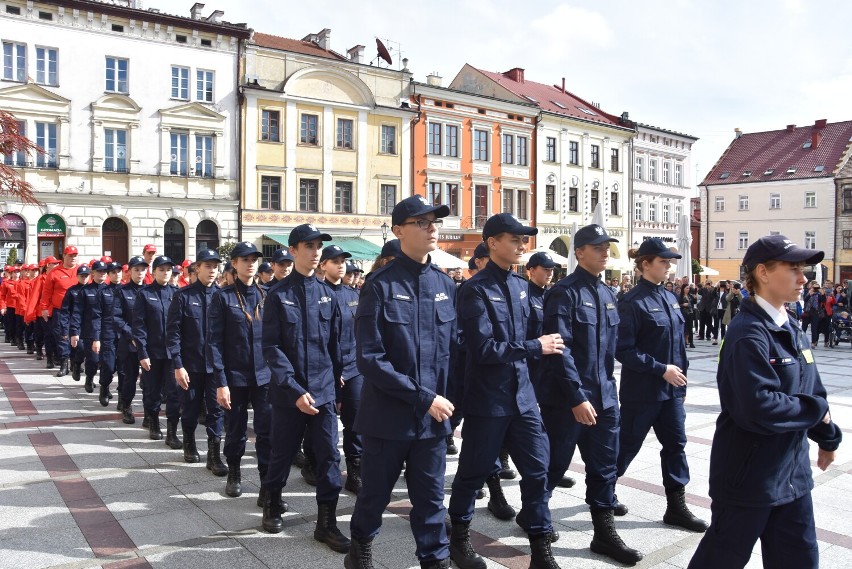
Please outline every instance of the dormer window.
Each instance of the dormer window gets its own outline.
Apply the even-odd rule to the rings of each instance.
[[[752,171],[748,170],[742,173],[742,177],[749,177],[752,175]]]
[[[769,176],[773,174],[774,173],[774,169],[766,169],[763,174],[765,176]]]
[[[795,167],[790,167],[786,170],[786,174],[791,175],[791,174],[795,174],[797,170]]]
[[[720,175],[720,179],[726,179],[730,177],[730,172],[724,172]]]

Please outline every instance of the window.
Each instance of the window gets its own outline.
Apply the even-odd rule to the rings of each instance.
[[[54,86],[58,85],[57,71],[58,63],[58,50],[54,48],[36,47],[36,80],[37,84]]]
[[[189,98],[189,75],[190,69],[186,67],[172,66],[171,69],[171,99],[188,100]]]
[[[129,92],[128,87],[129,60],[112,57],[106,57],[105,91],[127,94]]]
[[[430,122],[428,130],[428,154],[433,155],[442,155],[442,124]]]
[[[392,125],[381,125],[381,130],[380,153],[394,155],[396,155],[396,126]]]
[[[644,158],[637,156],[635,166],[635,178],[638,180],[644,180]]]
[[[508,134],[503,134],[502,137],[501,162],[504,164],[514,164],[514,135]]]
[[[649,160],[649,173],[648,180],[651,182],[657,182],[657,160]]]
[[[681,217],[683,214],[683,207],[679,205],[678,204],[675,208],[675,221],[676,223],[680,223]]]
[[[126,151],[127,131],[116,129],[104,129],[104,139],[105,143],[104,158],[104,171],[122,173],[127,172],[126,157]]]
[[[738,210],[743,211],[747,211],[749,208],[749,197],[746,195],[740,195],[738,199]]]
[[[573,165],[579,165],[579,143],[576,141],[569,141],[569,163]]]
[[[11,6],[7,4],[5,9],[7,14],[14,15],[21,15],[20,8],[16,6]]]
[[[301,114],[300,137],[300,144],[319,145],[318,132],[318,116],[311,114]]]
[[[38,153],[36,157],[36,167],[57,168],[57,131],[56,124],[52,123],[48,123],[36,122],[36,144],[46,152]]]
[[[594,210],[599,202],[599,190],[595,189],[592,189],[590,193],[590,207],[593,211]]]
[[[314,179],[300,179],[299,198],[299,211],[318,212],[318,189],[319,187],[318,180]]]
[[[334,207],[334,213],[352,213],[352,190],[353,186],[352,182],[337,181],[335,184]]]
[[[343,149],[353,149],[353,128],[354,124],[353,120],[349,119],[337,118],[336,143],[336,148]]]
[[[816,249],[816,231],[806,231],[804,239],[804,248],[811,249]]]
[[[578,212],[578,188],[572,186],[569,190],[569,195],[568,206],[570,212]]]
[[[214,138],[210,135],[195,135],[195,159],[194,174],[198,177],[212,178],[214,175],[214,163],[213,158]]]
[[[261,140],[265,141],[276,142],[280,142],[280,111],[264,110],[262,112]]]
[[[780,209],[781,207],[781,199],[780,194],[770,194],[770,209]]]
[[[188,42],[188,38],[186,35],[182,34],[175,34],[175,41],[178,43],[186,44]]]
[[[852,187],[843,187],[843,213],[847,213],[852,212]]]
[[[528,192],[525,190],[517,190],[517,217],[524,220],[528,219],[528,215],[527,200]]]
[[[725,248],[725,236],[723,232],[715,232],[715,249],[720,250]]]
[[[545,210],[550,211],[556,211],[555,203],[556,195],[555,197],[556,189],[555,185],[546,185],[545,194]]]
[[[546,137],[546,156],[545,161],[550,162],[556,162],[556,138],[552,137]]]
[[[520,166],[528,166],[528,137],[518,136],[517,139],[517,158],[515,163]]]
[[[445,152],[445,156],[454,157],[459,157],[458,146],[458,136],[459,128],[455,125],[445,125],[445,135],[446,139]]]
[[[812,191],[805,192],[805,208],[817,208],[816,192]]]
[[[648,212],[648,222],[657,222],[657,210],[658,208],[656,203],[649,203]]]
[[[642,202],[636,201],[634,207],[634,215],[635,221],[644,221],[644,208]]]
[[[261,176],[261,209],[281,210],[281,177]]]
[[[115,32],[124,32],[124,26],[119,24],[112,24],[111,26],[111,30]]]
[[[662,183],[665,184],[670,184],[670,162],[663,162]]]
[[[662,223],[671,223],[671,208],[670,204],[663,204],[662,211]]]
[[[749,245],[749,233],[740,231],[738,234],[738,249],[743,250],[747,249]]]
[[[610,166],[611,171],[616,172],[620,171],[620,167],[619,150],[617,149],[611,149],[611,168]]]
[[[489,159],[490,150],[489,146],[490,132],[486,130],[475,129],[474,134],[474,153],[473,160],[488,161]]]
[[[448,216],[459,217],[459,185],[455,183],[446,183],[446,198],[445,202],[448,206],[450,211]]]
[[[3,78],[7,80],[25,82],[27,77],[26,64],[26,45],[20,43],[10,42],[2,41],[3,49],[3,66],[4,64]]]
[[[504,188],[502,191],[502,212],[507,213],[514,214],[514,192],[512,189],[508,189]]]
[[[615,216],[620,215],[619,208],[619,196],[618,192],[611,192],[610,197],[610,214]]]
[[[187,176],[188,133],[173,133],[170,134],[171,142],[170,173],[173,175]]]
[[[207,70],[197,70],[196,75],[196,100],[198,101],[212,103],[214,100],[214,72]]]
[[[852,249],[852,230],[843,230],[842,235],[842,249]]]
[[[474,189],[474,222],[476,229],[481,229],[483,226],[488,216],[488,197],[489,187],[486,185],[476,185]]]
[[[52,13],[44,11],[39,11],[38,14],[39,19],[44,20],[50,21],[54,19]]]
[[[597,145],[591,145],[591,168],[600,168],[600,147]]]
[[[683,172],[683,168],[682,164],[675,164],[674,175],[674,185],[679,187],[683,187],[683,178],[682,174]]]
[[[383,215],[390,215],[396,203],[396,185],[382,184],[380,187],[380,194],[379,213]]]
[[[3,161],[5,165],[21,167],[25,167],[27,164],[27,154],[23,151],[18,151],[13,154],[5,155],[3,157]],[[26,122],[22,121],[16,121],[19,135],[26,137]]]
[[[716,196],[715,199],[715,211],[718,212],[724,212],[725,210],[725,198],[722,196]]]

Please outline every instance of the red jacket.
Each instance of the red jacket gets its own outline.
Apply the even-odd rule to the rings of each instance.
[[[39,304],[39,312],[46,310],[52,315],[52,311],[60,309],[67,289],[76,284],[77,284],[77,266],[67,269],[63,265],[59,265],[46,275],[43,290]]]
[[[28,324],[35,321],[39,316],[38,307],[44,283],[45,274],[39,274],[35,279],[31,281],[30,292],[25,308],[24,321]]]

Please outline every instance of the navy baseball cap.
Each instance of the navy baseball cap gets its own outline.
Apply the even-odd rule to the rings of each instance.
[[[153,260],[152,264],[152,268],[156,269],[161,266],[168,265],[175,266],[175,264],[169,257],[165,256],[158,256]]]
[[[259,265],[258,269],[258,273],[269,273],[273,272],[271,265],[267,262],[264,262]]]
[[[330,259],[342,256],[345,258],[350,258],[353,256],[351,254],[345,251],[339,246],[334,244],[325,247],[322,252],[320,263]]]
[[[475,258],[471,258],[468,262],[468,269],[472,271],[477,269],[475,261]]]
[[[172,269],[172,273],[175,274],[181,274],[183,268],[177,265],[173,265]]]
[[[230,258],[234,259],[238,257],[244,257],[253,256],[262,257],[261,253],[253,243],[246,241],[244,242],[237,243],[231,251]]]
[[[556,267],[558,265],[547,252],[537,252],[531,256],[526,264],[526,268],[529,269],[538,266],[548,269]]]
[[[233,267],[229,260],[227,263],[226,261],[223,267],[223,272],[231,272],[233,269]]]
[[[88,275],[90,274],[90,270],[88,266],[86,265],[80,265],[77,269],[77,275]]]
[[[122,270],[122,265],[116,262],[112,262],[107,264],[107,269],[106,269],[108,272],[112,272],[118,270]]]
[[[508,213],[500,213],[492,216],[485,222],[482,232],[483,241],[491,237],[504,233],[508,233],[516,235],[522,235],[530,236],[538,234],[538,229],[534,227],[523,226],[514,216]]]
[[[346,273],[363,273],[363,270],[361,269],[356,265],[352,263],[347,263],[346,268]]]
[[[196,263],[199,263],[209,261],[221,262],[221,258],[218,251],[211,249],[200,249],[197,253]]]
[[[618,242],[618,240],[609,236],[604,228],[599,225],[593,224],[582,227],[578,230],[574,237],[573,249],[581,248],[586,245],[595,245],[607,242]]]
[[[288,238],[288,244],[291,246],[295,246],[299,243],[319,239],[323,241],[330,241],[333,239],[329,234],[320,232],[313,224],[303,224],[295,227],[291,232]]]
[[[743,264],[748,270],[752,270],[759,264],[772,260],[795,263],[818,264],[824,259],[825,255],[823,251],[799,247],[786,237],[782,235],[773,235],[760,238],[749,246],[743,259]]]
[[[282,248],[275,251],[272,256],[272,263],[293,262],[294,259],[287,249]]]
[[[400,241],[397,239],[393,239],[386,242],[383,246],[380,255],[381,258],[390,257],[396,257],[402,254],[401,250]]]
[[[106,272],[108,271],[108,267],[107,263],[103,262],[104,261],[97,260],[90,267],[91,271]]]
[[[431,213],[435,213],[436,218],[442,218],[448,216],[450,212],[448,205],[430,205],[423,196],[415,195],[404,199],[396,204],[392,212],[392,226],[401,225],[407,219],[411,217],[419,217]]]
[[[665,245],[661,239],[657,238],[649,238],[642,243],[639,248],[636,255],[637,257],[648,256],[653,256],[668,259],[680,259],[683,257],[678,253],[672,251]]]
[[[490,258],[490,252],[485,242],[478,244],[474,251],[473,259]]]
[[[135,266],[148,266],[148,264],[142,256],[135,256],[131,257],[127,264],[129,269]]]

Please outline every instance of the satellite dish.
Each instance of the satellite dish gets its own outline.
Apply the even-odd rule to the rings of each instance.
[[[384,44],[380,39],[376,38],[378,56],[382,59],[389,65],[393,65],[392,59],[389,51]]]

